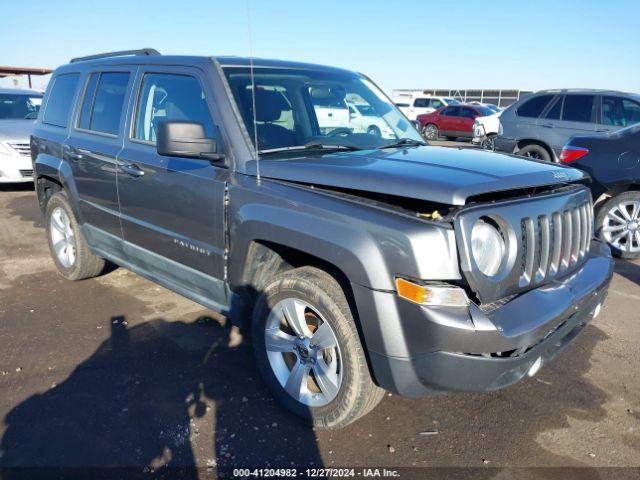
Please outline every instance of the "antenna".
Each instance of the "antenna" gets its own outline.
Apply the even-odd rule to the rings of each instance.
[[[256,102],[256,96],[253,59],[252,44],[252,31],[250,5],[250,0],[247,0],[247,14],[248,28],[249,50],[249,57],[252,99],[253,122],[254,138],[255,156],[257,180],[258,184],[260,184],[261,177],[260,176],[259,151],[257,127]]]

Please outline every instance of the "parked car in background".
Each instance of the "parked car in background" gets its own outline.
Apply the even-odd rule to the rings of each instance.
[[[619,130],[615,133],[572,137],[564,147],[560,155],[560,162],[585,171],[592,177],[591,189],[595,203],[595,226],[598,237],[609,244],[614,255],[625,258],[640,258],[640,124]]]
[[[503,111],[499,111],[490,115],[475,118],[473,125],[473,133],[472,144],[479,144],[484,149],[491,150],[495,150],[494,141],[498,134],[500,127],[500,118]]]
[[[452,105],[441,108],[433,113],[420,115],[417,118],[419,129],[423,136],[431,141],[443,136],[449,140],[453,140],[459,137],[472,138],[473,134],[473,126],[476,118],[495,114],[492,110],[486,107],[476,105],[460,104],[458,105]]]
[[[430,147],[384,94],[366,76],[343,69],[285,61],[231,57],[164,56],[148,49],[78,58],[54,71],[32,140],[37,195],[54,264],[63,276],[73,281],[100,275],[108,259],[251,328],[256,367],[278,403],[320,428],[341,428],[372,410],[389,390],[412,398],[451,391],[494,391],[534,375],[564,349],[599,312],[611,279],[613,264],[608,247],[591,236],[592,208],[584,171],[474,150]],[[311,98],[338,105],[341,95],[361,98],[395,132],[391,140],[341,127],[323,132]],[[557,231],[553,243],[535,240],[533,219],[548,222],[553,214],[567,219],[573,227]]]
[[[502,151],[547,161],[559,162],[561,150],[571,136],[611,132],[640,122],[640,95],[614,91],[594,90],[545,90],[526,97],[504,110],[500,118],[501,130],[495,140],[495,149]]]
[[[483,106],[488,108],[492,110],[497,113],[497,112],[501,112],[503,109],[496,105],[491,103],[485,103],[477,101],[470,101],[472,102],[467,102],[468,104],[473,105]]]
[[[33,90],[5,89],[0,89],[0,183],[17,183],[34,181],[30,151],[30,136],[33,130],[43,97],[42,93]]]
[[[366,133],[384,138],[394,138],[394,131],[376,112],[368,103],[353,103],[347,102],[350,116],[349,125],[353,133]]]
[[[433,112],[440,108],[450,105],[456,105],[461,103],[457,100],[449,97],[427,96],[416,96],[410,99],[406,107],[399,107],[402,112],[412,121],[415,121],[419,115]],[[402,105],[407,104],[403,102]]]

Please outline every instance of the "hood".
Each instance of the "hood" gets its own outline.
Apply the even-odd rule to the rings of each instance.
[[[12,141],[24,143],[29,143],[31,135],[35,127],[36,120],[0,120],[0,141]]]
[[[260,172],[262,177],[324,186],[379,193],[452,205],[464,205],[469,197],[487,193],[538,186],[568,183],[587,178],[585,174],[578,170],[558,165],[523,159],[515,156],[474,149],[462,149],[427,146],[420,147],[333,153],[328,155],[276,160],[260,159]],[[247,163],[247,173],[255,175],[255,160]]]

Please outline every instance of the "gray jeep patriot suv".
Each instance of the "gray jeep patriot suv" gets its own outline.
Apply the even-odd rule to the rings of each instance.
[[[428,146],[388,98],[367,76],[340,69],[299,63],[245,58],[164,56],[151,49],[82,57],[56,70],[49,85],[31,142],[38,200],[44,214],[53,261],[66,279],[77,280],[99,275],[107,261],[120,265],[250,327],[257,366],[278,402],[321,427],[340,428],[370,411],[388,390],[411,397],[454,391],[487,391],[502,388],[533,374],[568,344],[600,310],[613,270],[608,247],[593,238],[592,203],[584,174],[574,169],[487,152]],[[360,130],[338,111],[345,101],[362,105],[394,134],[391,138]]]

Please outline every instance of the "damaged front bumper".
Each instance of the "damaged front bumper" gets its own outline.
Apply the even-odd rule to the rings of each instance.
[[[376,291],[357,285],[353,288],[370,363],[377,383],[384,388],[409,397],[417,397],[451,391],[491,391],[513,384],[551,360],[580,332],[599,310],[606,295],[613,271],[613,264],[608,247],[599,241],[593,241],[589,253],[589,258],[577,271],[514,298],[502,305],[493,306],[492,310],[483,311],[476,304],[465,307],[427,307],[409,303],[391,292]]]

